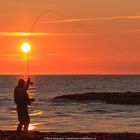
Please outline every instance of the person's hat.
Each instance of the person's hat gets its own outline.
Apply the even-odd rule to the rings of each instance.
[[[24,79],[19,79],[18,81],[18,85],[21,86],[25,84],[26,83]]]

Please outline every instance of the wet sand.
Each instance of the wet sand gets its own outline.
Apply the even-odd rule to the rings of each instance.
[[[45,132],[31,131],[27,133],[29,134],[23,133],[18,133],[15,131],[0,131],[0,140],[73,140],[71,139],[76,140],[140,140],[140,133],[101,133],[91,132],[87,133],[71,132],[60,133],[58,132]]]

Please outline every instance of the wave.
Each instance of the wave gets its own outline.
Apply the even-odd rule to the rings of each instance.
[[[2,102],[7,101],[12,101],[12,99],[6,98],[2,98],[1,97],[0,102],[4,101]]]
[[[135,105],[140,105],[140,92],[98,92],[100,93],[96,92],[92,92],[88,93],[78,94],[73,94],[58,96],[53,98],[54,101],[65,101],[63,100],[69,101],[67,100],[76,101],[93,101],[97,100],[108,103],[113,104],[118,104]]]

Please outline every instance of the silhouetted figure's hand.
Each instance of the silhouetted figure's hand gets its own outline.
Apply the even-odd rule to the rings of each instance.
[[[29,77],[28,78],[27,83],[30,83],[31,81]]]
[[[30,98],[31,103],[32,102],[35,102],[35,98]]]
[[[30,82],[30,85],[33,85],[33,82]]]
[[[31,85],[33,85],[33,82],[31,82],[30,78],[28,78],[27,83]]]

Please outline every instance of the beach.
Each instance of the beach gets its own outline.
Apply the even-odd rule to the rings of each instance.
[[[22,133],[18,133],[15,131],[0,131],[0,140],[73,140],[71,139],[76,140],[140,140],[140,133],[108,133],[101,133],[91,132],[87,133],[73,132],[67,132],[63,133],[57,132],[45,132],[31,131],[27,133],[29,134]]]

